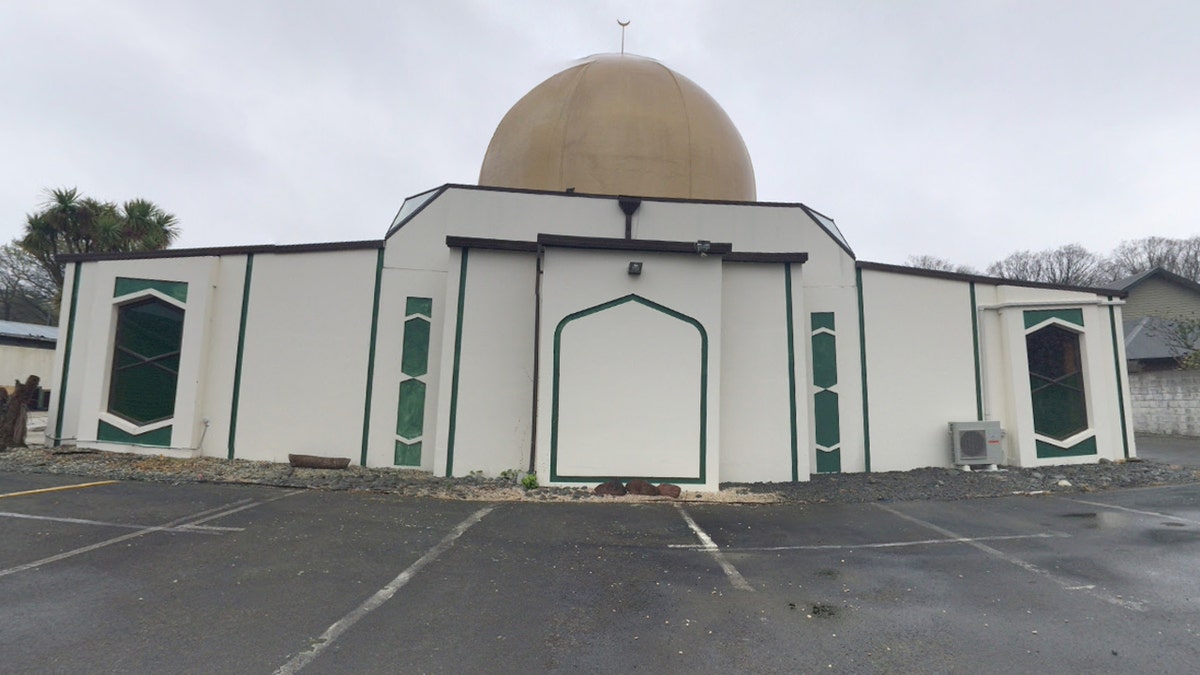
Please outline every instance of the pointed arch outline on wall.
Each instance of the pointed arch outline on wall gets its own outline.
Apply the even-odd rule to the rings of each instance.
[[[561,359],[561,339],[564,328],[571,322],[632,302],[639,304],[689,324],[696,328],[701,340],[699,415],[699,477],[666,476],[642,477],[677,483],[702,484],[706,482],[707,438],[708,335],[704,327],[697,319],[638,295],[629,294],[570,314],[559,320],[554,332],[550,456],[550,480],[583,482],[602,477],[596,476],[560,476],[557,470],[558,452],[559,406]]]

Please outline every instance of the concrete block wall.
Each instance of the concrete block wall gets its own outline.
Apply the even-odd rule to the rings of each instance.
[[[1139,432],[1174,435],[1200,436],[1200,370],[1168,370],[1130,373],[1130,384],[1135,430]]]

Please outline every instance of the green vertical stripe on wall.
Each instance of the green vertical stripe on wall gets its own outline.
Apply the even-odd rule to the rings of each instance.
[[[970,282],[969,286],[973,344],[974,366],[977,412],[977,420],[984,420],[981,366],[980,341],[976,287],[975,282]]]
[[[1123,385],[1121,373],[1121,362],[1117,334],[1117,327],[1115,321],[1115,308],[1109,304],[1110,329],[1112,337],[1112,347],[1117,388],[1118,406],[1120,412],[1121,432],[1123,445],[1124,457],[1129,459],[1129,448],[1126,412],[1124,402]],[[1110,296],[1109,301],[1113,300]]]
[[[869,473],[871,469],[870,454],[870,439],[868,389],[867,353],[865,337],[865,323],[864,300],[863,277],[861,269],[856,269],[856,281],[858,300],[858,309],[861,365],[863,425],[863,443],[864,449],[865,471]]]
[[[381,246],[377,252],[377,262],[373,294],[373,302],[369,342],[369,346],[364,403],[364,412],[360,464],[366,466],[369,440],[374,367],[381,289],[381,284],[384,259],[384,250]]]
[[[791,465],[793,482],[797,482],[799,478],[799,449],[796,390],[793,306],[791,263],[784,263],[785,283],[788,371],[790,415]]]
[[[451,394],[447,446],[446,477],[452,476],[453,468],[453,457],[456,432],[457,410],[463,324],[463,314],[465,303],[465,283],[467,276],[468,248],[461,248],[459,291],[457,302],[457,307],[454,352],[452,371]]]
[[[248,312],[253,266],[254,254],[250,253],[246,256],[246,261],[238,339],[235,361],[235,369],[232,395],[227,455],[229,459],[233,459],[235,455],[235,444],[240,394],[240,390]]]
[[[63,436],[63,419],[66,402],[67,385],[73,342],[73,337],[76,318],[77,300],[81,273],[82,263],[75,262],[73,272],[73,279],[66,334],[62,372],[58,389],[58,405],[55,430],[54,445],[58,447]]]

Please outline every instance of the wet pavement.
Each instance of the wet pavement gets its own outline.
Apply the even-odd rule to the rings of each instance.
[[[1200,485],[1056,496],[836,505],[495,504],[241,486],[117,483],[46,492],[29,491],[86,483],[72,477],[0,474],[0,672],[595,672],[1033,672],[1192,672],[1200,657]]]
[[[1180,436],[1174,436],[1143,434],[1136,434],[1137,455],[1144,459],[1190,467],[1200,468],[1200,438]]]

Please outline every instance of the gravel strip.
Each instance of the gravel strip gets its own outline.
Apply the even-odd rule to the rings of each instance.
[[[434,498],[485,501],[671,501],[663,497],[597,497],[585,488],[541,487],[527,492],[513,480],[480,477],[444,478],[413,470],[351,466],[343,470],[293,468],[289,464],[208,457],[185,459],[95,451],[54,451],[43,448],[23,448],[0,452],[0,471],[70,475],[100,479],[195,483],[247,484],[322,490],[351,490]],[[721,493],[684,492],[686,501],[748,503],[855,503],[879,501],[952,500],[1022,494],[1095,492],[1108,489],[1200,483],[1200,471],[1146,460],[1032,468],[1006,468],[991,472],[930,468],[899,472],[813,475],[810,481],[798,483],[723,483]]]

